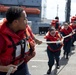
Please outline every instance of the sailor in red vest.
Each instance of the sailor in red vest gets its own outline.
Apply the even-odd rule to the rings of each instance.
[[[33,50],[34,52],[34,47],[35,46],[31,45],[31,42],[34,40],[29,41],[28,39],[27,41],[27,38],[25,34],[26,32],[25,30],[27,22],[27,18],[26,18],[27,16],[25,12],[22,8],[18,7],[11,7],[11,9],[10,7],[6,13],[6,19],[2,21],[1,20],[0,27],[0,75],[6,75],[6,74],[11,67],[13,67],[12,72],[12,74],[10,75],[22,75],[20,74],[25,75],[30,75],[29,71],[28,70],[26,60],[27,60],[26,56],[29,54],[32,54]],[[19,64],[20,64],[20,66],[16,66]]]
[[[72,16],[71,18],[71,22],[72,24],[75,20],[76,22],[76,15],[74,16]]]
[[[32,40],[33,39],[34,40],[36,44],[40,45],[42,42],[43,41],[38,40],[33,33],[31,28],[27,23],[26,28],[29,33],[29,37],[30,35]]]
[[[73,32],[76,32],[76,21],[74,21],[70,24],[71,28],[72,26]],[[75,47],[73,43],[76,41],[76,33],[75,33],[72,38],[73,38],[72,41],[72,49],[75,49]]]
[[[31,45],[33,49],[30,51],[34,51],[30,53],[32,54],[31,55],[27,55],[25,58],[26,63],[27,62],[32,58],[34,57],[36,53],[35,48],[36,43],[37,44],[39,45],[43,42],[39,40],[35,38],[35,37],[30,26],[27,24],[26,27],[25,33],[26,32],[25,34],[27,38],[27,39]],[[27,54],[28,54],[28,53],[27,52]]]
[[[72,36],[70,36],[64,39],[64,44],[63,48],[64,52],[64,57],[66,54],[66,59],[68,59],[68,56],[70,52],[71,48]],[[64,25],[61,29],[60,31],[63,37],[64,37],[70,34],[71,32],[72,34],[72,29],[68,23],[64,23],[63,25]]]
[[[51,44],[46,44],[48,45],[47,48],[47,53],[49,61],[48,62],[49,70],[48,68],[47,74],[51,74],[51,70],[53,65],[54,65],[54,58],[56,61],[56,68],[59,69],[59,58],[61,50],[61,48],[63,44],[61,43],[49,43]],[[60,41],[62,39],[59,33],[57,33],[59,32],[55,30],[55,28],[51,26],[52,27],[50,27],[48,32],[44,38],[47,40],[45,41]]]
[[[58,30],[59,31],[61,27],[59,21],[59,17],[57,15],[53,21],[52,19],[51,26],[54,26],[56,30]]]

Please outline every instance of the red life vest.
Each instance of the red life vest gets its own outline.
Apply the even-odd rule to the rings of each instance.
[[[16,34],[11,31],[6,25],[7,21],[2,21],[5,22],[1,24],[0,22],[0,35],[4,38],[6,43],[5,44],[4,51],[5,52],[0,55],[3,56],[0,60],[0,64],[5,65],[13,64],[17,64],[23,60],[27,59],[26,58],[26,53],[28,56],[30,48],[29,42],[25,39],[26,37],[24,33],[26,31],[21,31]]]
[[[45,37],[43,37],[47,40],[52,41],[57,41],[62,39],[59,33],[57,32],[59,31],[56,31],[55,36],[50,35],[50,33],[49,31]],[[52,51],[53,52],[59,51],[63,45],[62,43],[60,46],[61,47],[56,48],[58,49],[52,49],[48,44],[48,49]],[[53,43],[54,46],[56,46],[56,43]]]
[[[76,29],[76,25],[73,25],[71,22],[70,26],[73,30]]]
[[[43,38],[48,39],[51,41],[58,41],[59,38],[61,41],[61,36],[59,34],[57,30],[54,37],[50,35],[50,32],[48,31],[46,36]]]
[[[69,25],[67,30],[64,28],[63,28],[59,31],[64,34],[65,34],[65,36],[70,34],[72,31],[71,25],[70,27]],[[67,41],[73,37],[71,36],[66,38],[65,37],[65,41]]]
[[[34,35],[30,26],[28,25],[26,25],[26,30],[28,31],[29,35],[29,37],[30,35],[33,40],[34,36]]]
[[[56,27],[54,28],[59,31],[61,28],[60,23],[59,25],[59,20],[52,20],[51,22],[51,26],[52,26]]]
[[[64,28],[63,27],[60,31],[64,33],[65,35],[69,35],[72,31],[72,29],[69,25],[67,30]]]
[[[51,25],[55,27],[56,26],[56,22],[57,21],[53,20],[51,21]]]
[[[75,21],[76,21],[76,16],[72,16],[71,19],[71,23]]]
[[[29,51],[28,56],[25,57],[25,62],[27,62],[31,59],[36,55],[36,52],[35,52],[35,45],[36,44],[34,40],[34,35],[29,27],[29,26],[26,26],[26,30],[25,30],[26,34],[25,34],[27,36],[27,38],[30,44],[30,51],[33,51],[31,52],[31,55]],[[32,49],[32,50],[31,49]],[[30,54],[30,55],[29,55]]]

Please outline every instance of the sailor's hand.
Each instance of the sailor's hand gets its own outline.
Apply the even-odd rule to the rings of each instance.
[[[61,43],[59,44],[64,45],[63,40],[64,42],[64,38],[62,38],[61,41]]]
[[[40,45],[40,44],[43,42],[37,39],[35,39],[36,44]]]
[[[37,44],[40,45],[42,42],[43,41],[37,40]]]
[[[75,34],[76,33],[74,29],[72,32],[72,34]]]
[[[8,72],[12,67],[12,72],[10,73],[14,73],[17,69],[17,66],[11,64],[11,65],[6,66],[5,72]]]

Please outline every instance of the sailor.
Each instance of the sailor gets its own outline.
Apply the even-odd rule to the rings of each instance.
[[[61,27],[59,21],[59,17],[57,15],[54,20],[51,21],[51,25],[55,27],[55,29],[59,31]]]
[[[48,68],[47,74],[51,74],[51,71],[54,64],[54,58],[56,61],[56,67],[58,70],[60,66],[59,65],[59,58],[61,50],[63,43],[62,42],[60,43],[51,43],[47,44],[47,50],[48,60],[49,58],[48,62],[49,70]],[[45,41],[60,41],[62,39],[58,31],[57,32],[53,26],[52,25],[49,29],[49,30],[44,38],[47,40]]]
[[[0,75],[6,75],[6,73],[11,69],[9,68],[13,67],[11,74],[12,75],[22,75],[20,74],[25,75],[30,75],[27,65],[27,63],[31,58],[35,56],[34,47],[35,47],[32,38],[30,42],[29,38],[27,41],[27,36],[24,34],[27,34],[28,35],[25,30],[26,30],[27,21],[27,17],[26,13],[22,8],[18,7],[11,7],[11,9],[10,7],[6,13],[6,18],[1,21],[0,26]],[[21,64],[18,66],[16,65]],[[30,57],[27,57],[28,56]]]
[[[71,28],[72,26],[72,31],[75,32],[76,32],[76,25],[76,21],[72,21],[72,23],[70,23]],[[72,49],[75,49],[75,47],[73,43],[76,41],[76,33],[72,36]]]
[[[64,52],[63,55],[64,53],[64,57],[65,55],[67,60],[68,58],[68,56],[70,52],[71,48],[72,36],[70,36],[64,39],[64,44],[63,48]],[[70,34],[71,32],[72,34],[72,29],[69,25],[69,24],[65,22],[63,25],[63,26],[60,31],[60,32],[62,35],[64,37]]]

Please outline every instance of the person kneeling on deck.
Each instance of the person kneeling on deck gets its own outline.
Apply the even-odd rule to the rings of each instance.
[[[61,50],[61,48],[63,44],[62,42],[60,43],[50,43],[46,45],[48,45],[47,48],[47,53],[49,61],[48,62],[49,70],[48,68],[47,74],[51,74],[51,70],[53,65],[54,65],[54,58],[56,61],[56,68],[59,69],[59,58]],[[44,38],[47,40],[45,41],[60,41],[62,39],[59,33],[58,34],[58,30],[57,32],[54,27],[50,27],[49,30]]]

